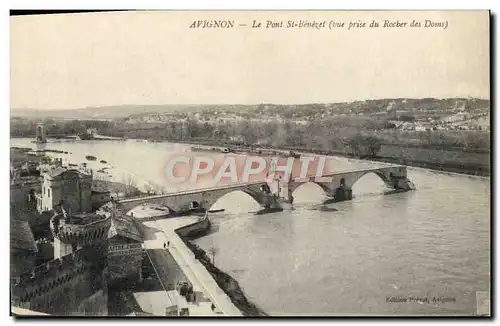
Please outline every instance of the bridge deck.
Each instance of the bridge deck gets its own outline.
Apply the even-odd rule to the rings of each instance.
[[[371,172],[388,170],[399,167],[404,167],[399,165],[395,165],[393,166],[378,167],[370,168],[363,168],[350,170],[338,171],[335,172],[322,175],[326,177],[329,176],[341,175],[350,173],[363,172]],[[314,176],[316,175],[311,175]]]
[[[364,168],[348,170],[337,171],[329,173],[322,174],[321,176],[318,176],[314,174],[306,175],[303,179],[298,176],[291,175],[290,180],[299,181],[306,181],[312,179],[310,178],[323,177],[333,177],[339,175],[344,175],[352,173],[363,172],[374,172],[388,170],[395,168],[400,168],[405,166],[395,165],[391,165],[393,166],[376,167],[370,168]]]
[[[264,183],[267,181],[263,180],[261,181],[257,181],[246,183],[242,183],[226,185],[222,185],[213,187],[188,190],[159,195],[136,197],[127,199],[119,200],[118,203],[132,203],[136,201],[142,201],[146,199],[155,199],[172,197],[179,196],[196,194],[206,192],[219,190],[224,189],[238,189],[253,185],[259,185]],[[339,171],[322,175],[322,177],[331,177],[336,175],[340,175],[359,172],[373,172],[386,170],[399,167],[404,167],[399,165],[393,165],[395,166],[390,166],[369,168],[365,168],[350,170]],[[316,177],[316,175],[310,175],[305,177],[307,178]]]
[[[230,185],[223,185],[214,187],[193,189],[191,190],[175,192],[166,194],[149,196],[136,197],[117,201],[117,203],[128,203],[136,201],[141,201],[145,199],[153,199],[173,197],[178,196],[196,194],[210,191],[214,191],[224,189],[238,189],[253,185],[258,185],[266,183],[263,179],[262,181],[258,181],[246,183],[241,183]]]

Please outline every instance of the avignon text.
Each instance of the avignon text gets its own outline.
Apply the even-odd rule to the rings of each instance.
[[[192,28],[234,28],[235,26],[235,21],[233,20],[196,20],[191,23],[189,27]]]

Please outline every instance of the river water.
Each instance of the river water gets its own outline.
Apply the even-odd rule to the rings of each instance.
[[[271,315],[313,314],[318,315],[382,315],[386,314],[415,315],[443,314],[472,315],[476,313],[476,291],[488,291],[490,284],[490,179],[438,173],[421,169],[409,169],[408,175],[418,189],[412,192],[384,195],[387,190],[380,179],[372,173],[362,177],[353,187],[354,200],[328,205],[338,211],[321,211],[317,209],[325,198],[322,190],[314,184],[305,184],[294,192],[294,208],[287,206],[283,212],[265,215],[254,215],[260,206],[244,193],[234,192],[222,197],[213,208],[224,208],[225,212],[212,214],[216,231],[196,241],[205,250],[214,245],[220,250],[215,259],[216,265],[230,274],[238,281],[250,300]],[[139,185],[146,180],[165,185],[170,190],[177,190],[164,181],[165,158],[173,152],[186,149],[186,145],[130,141],[65,141],[45,144],[38,148],[64,150],[72,154],[55,154],[77,164],[84,161],[88,154],[99,157],[97,161],[88,165],[93,168],[108,167],[113,180],[119,181],[131,172]],[[342,158],[333,160],[336,170],[346,170],[371,165],[375,163],[354,163]],[[36,148],[30,139],[11,139],[11,146]],[[108,164],[100,164],[99,160],[106,160]]]

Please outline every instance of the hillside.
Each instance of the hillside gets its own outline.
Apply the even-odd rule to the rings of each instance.
[[[28,108],[15,108],[11,109],[11,116],[15,117],[41,119],[47,118],[66,119],[113,119],[126,117],[132,115],[137,115],[154,113],[165,114],[171,113],[179,111],[186,112],[198,112],[208,108],[218,107],[213,105],[118,105],[114,106],[90,107],[78,109],[56,110],[43,110]],[[226,107],[233,108],[237,106],[230,105]]]
[[[482,99],[461,98],[439,99],[429,98],[419,99],[400,98],[396,99],[382,99],[337,103],[284,105],[276,104],[234,105],[221,104],[195,105],[121,105],[83,108],[79,109],[55,110],[22,109],[16,108],[11,109],[11,116],[38,119],[48,118],[67,119],[113,119],[131,116],[143,116],[151,114],[168,115],[177,112],[189,113],[204,112],[208,114],[215,112],[227,112],[238,113],[244,116],[251,114],[282,115],[289,118],[308,116],[320,112],[326,114],[355,114],[374,115],[392,112],[396,113],[407,112],[414,116],[445,115],[449,109],[460,105],[466,106],[465,110],[489,109],[491,101]]]

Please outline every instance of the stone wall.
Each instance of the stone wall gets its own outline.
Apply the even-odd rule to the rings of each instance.
[[[36,267],[32,271],[12,279],[12,304],[18,307],[58,315],[67,315],[83,306],[90,310],[84,312],[90,314],[100,314],[103,308],[90,304],[84,304],[85,300],[91,297],[98,291],[107,291],[107,286],[105,276],[107,260],[98,247],[87,246],[71,254]]]
[[[107,290],[103,289],[105,290],[100,290],[88,297],[83,300],[72,315],[77,316],[106,316],[108,311],[107,312],[108,299]]]
[[[211,224],[209,219],[208,218],[204,219],[189,225],[177,229],[174,231],[182,237],[195,237],[199,235],[205,234],[210,228]]]

